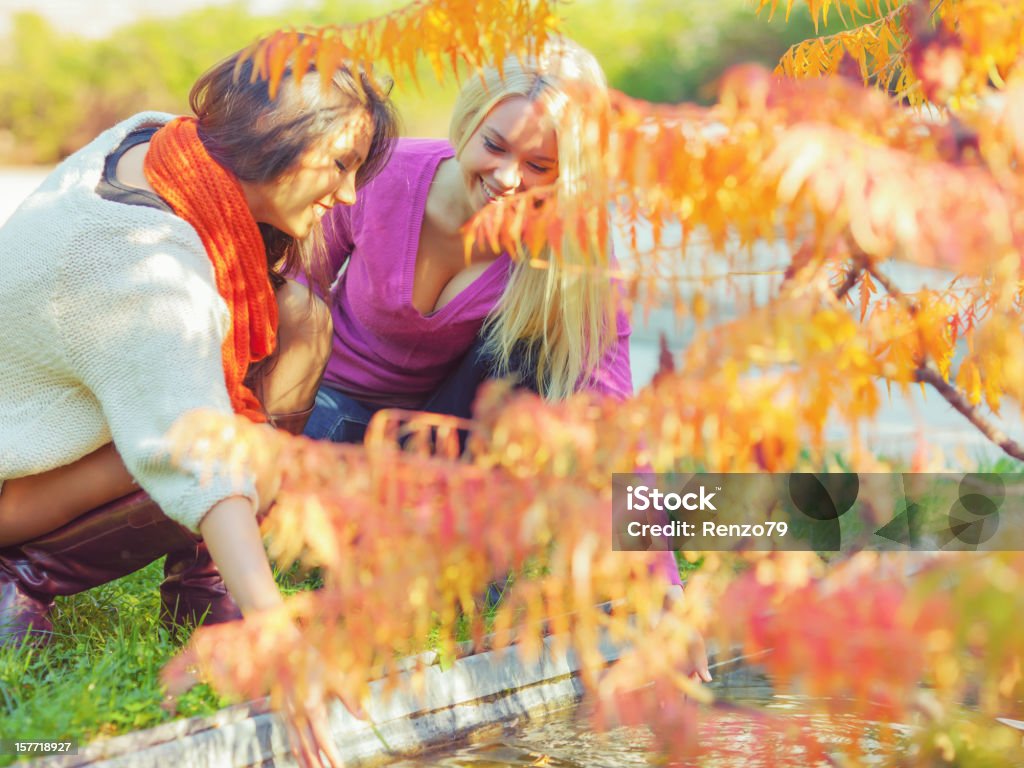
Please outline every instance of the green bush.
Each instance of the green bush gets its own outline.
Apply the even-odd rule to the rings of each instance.
[[[9,38],[0,53],[0,163],[52,163],[78,149],[107,127],[143,108],[186,113],[188,88],[211,64],[275,28],[361,21],[403,5],[402,1],[321,0],[319,5],[272,16],[255,16],[238,3],[189,12],[172,19],[144,20],[123,27],[104,40],[90,40],[59,32],[38,14],[22,12],[13,17]],[[805,7],[787,24],[781,16],[771,21],[755,15],[749,0],[587,0],[560,5],[565,31],[595,52],[605,68],[612,86],[643,99],[668,102],[713,100],[713,83],[727,66],[745,59],[772,65],[789,45],[814,33]],[[410,135],[444,135],[456,84],[437,85],[424,66],[421,93],[403,81],[396,84],[395,95]]]

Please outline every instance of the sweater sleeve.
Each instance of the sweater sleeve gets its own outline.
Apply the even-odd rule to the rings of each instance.
[[[212,268],[196,233],[182,221],[163,215],[163,227],[107,223],[106,229],[71,245],[76,258],[66,258],[56,286],[58,331],[69,372],[96,397],[117,448],[131,474],[171,518],[194,531],[214,503],[237,494],[257,501],[252,477],[237,477],[222,467],[201,466],[171,457],[168,433],[182,415],[199,408],[232,414],[222,366],[221,347],[228,323],[227,309],[216,290]]]

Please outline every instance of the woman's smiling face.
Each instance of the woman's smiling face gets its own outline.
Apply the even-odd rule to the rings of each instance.
[[[466,143],[459,158],[459,162],[471,208],[476,211],[507,196],[534,188],[553,184],[558,179],[558,149],[555,129],[542,104],[522,96],[510,96],[493,107]]]
[[[351,112],[336,130],[321,143],[304,153],[293,168],[274,181],[260,185],[250,185],[259,192],[249,203],[255,219],[272,225],[286,234],[298,239],[306,238],[316,222],[335,204],[352,205],[356,198],[356,176],[370,149],[373,129],[372,119],[365,109],[357,108]]]

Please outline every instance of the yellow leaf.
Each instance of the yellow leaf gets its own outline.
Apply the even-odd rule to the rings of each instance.
[[[956,382],[958,386],[965,394],[971,405],[978,405],[981,401],[982,395],[981,378],[980,373],[976,365],[971,360],[965,360],[961,365],[957,377]]]

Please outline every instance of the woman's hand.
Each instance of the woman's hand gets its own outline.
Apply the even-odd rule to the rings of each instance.
[[[687,665],[691,679],[697,682],[712,683],[705,643],[702,634],[695,629],[687,648]],[[669,588],[665,598],[665,613],[670,615],[675,604],[683,599],[683,589],[681,585],[673,584]]]
[[[274,580],[262,542],[252,503],[244,497],[232,497],[215,504],[200,523],[200,531],[229,591],[246,618],[281,606],[282,598]],[[324,663],[315,648],[308,647],[303,650],[310,662],[305,674],[309,686],[301,693],[294,686],[285,692],[282,715],[284,719],[293,753],[301,768],[341,768],[343,763],[331,736],[325,693],[322,686]],[[288,645],[293,648],[307,642],[296,626]]]
[[[282,703],[278,710],[286,730],[290,748],[300,768],[341,768],[344,763],[331,734],[328,701],[321,684],[324,664],[315,649],[306,647],[303,654],[309,661],[307,666],[308,686],[303,692],[291,681],[285,687]],[[161,675],[167,694],[163,707],[173,715],[177,713],[177,698],[204,680],[201,675],[195,649],[189,646],[163,670]],[[298,628],[292,627],[291,636],[282,638],[281,642],[294,649],[306,643]],[[364,716],[359,707],[346,704],[347,708],[358,717]]]
[[[328,702],[322,683],[326,671],[324,662],[315,648],[308,646],[303,650],[309,660],[307,668],[307,687],[302,696],[294,686],[286,691],[281,714],[285,723],[293,756],[301,768],[342,768],[344,763],[332,737],[329,719]],[[297,643],[307,643],[297,629]],[[361,712],[349,706],[354,715],[361,716]]]

